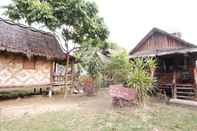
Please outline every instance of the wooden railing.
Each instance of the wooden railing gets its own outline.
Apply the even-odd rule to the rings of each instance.
[[[55,75],[53,76],[53,80],[52,85],[55,86],[63,86],[67,84],[70,85],[72,82],[72,74],[67,74],[68,76],[67,75],[68,78],[66,83],[65,76],[66,75]]]

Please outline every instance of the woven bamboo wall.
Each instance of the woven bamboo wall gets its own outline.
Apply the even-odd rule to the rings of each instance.
[[[37,59],[35,63],[35,69],[24,69],[23,66],[23,62],[24,58],[21,56],[13,55],[11,54],[7,55],[1,54],[0,57],[0,85],[1,87],[6,86],[21,86],[32,85],[36,85],[49,84],[50,82],[50,72],[51,64],[49,61],[41,59]]]

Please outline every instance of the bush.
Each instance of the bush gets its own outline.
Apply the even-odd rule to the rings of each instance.
[[[129,76],[128,83],[127,83],[130,88],[134,88],[137,92],[137,99],[139,104],[143,104],[145,99],[152,90],[154,82],[155,82],[154,78],[152,77],[150,72],[156,65],[156,61],[154,59],[150,58],[136,58],[131,61],[131,68]]]

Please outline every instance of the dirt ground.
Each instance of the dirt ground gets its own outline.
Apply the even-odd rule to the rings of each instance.
[[[107,89],[103,89],[95,96],[90,97],[84,96],[69,96],[65,98],[61,95],[55,95],[51,98],[44,96],[35,96],[27,98],[22,98],[4,101],[0,101],[0,111],[1,119],[5,120],[10,119],[14,119],[19,117],[28,116],[38,115],[42,113],[51,112],[55,112],[65,110],[63,111],[76,110],[90,110],[96,112],[101,112],[105,110],[110,110],[113,108],[111,104],[111,99],[109,95],[107,93]]]
[[[196,108],[191,107],[191,109],[187,106],[180,106],[171,104],[167,104],[159,99],[153,97],[147,100],[145,105],[142,109],[140,106],[132,105],[128,107],[121,108],[112,106],[111,99],[107,92],[107,89],[101,89],[97,95],[92,97],[82,96],[69,96],[65,99],[60,95],[56,95],[51,98],[44,96],[35,96],[27,98],[11,100],[3,101],[0,102],[1,113],[0,116],[0,131],[66,131],[64,130],[73,131],[128,131],[132,130],[145,131],[169,131],[173,130],[178,131],[197,131],[197,115]]]

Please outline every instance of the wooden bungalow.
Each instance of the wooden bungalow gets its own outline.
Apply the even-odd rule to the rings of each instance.
[[[14,23],[0,18],[0,91],[5,90],[18,89],[22,88],[35,87],[48,87],[52,85],[57,79],[56,77],[62,75],[60,67],[58,63],[66,63],[66,58],[65,54],[62,49],[55,36],[47,32],[42,31],[19,24]],[[74,57],[70,56],[71,62],[71,65],[74,60]]]
[[[157,28],[153,28],[137,45],[129,54],[131,59],[138,57],[154,57],[157,61],[157,67],[155,70],[154,75],[157,79],[159,89],[166,92],[170,93],[172,97],[179,99],[184,99],[197,100],[197,46],[190,43],[181,39],[180,34],[178,33],[171,34]]]

